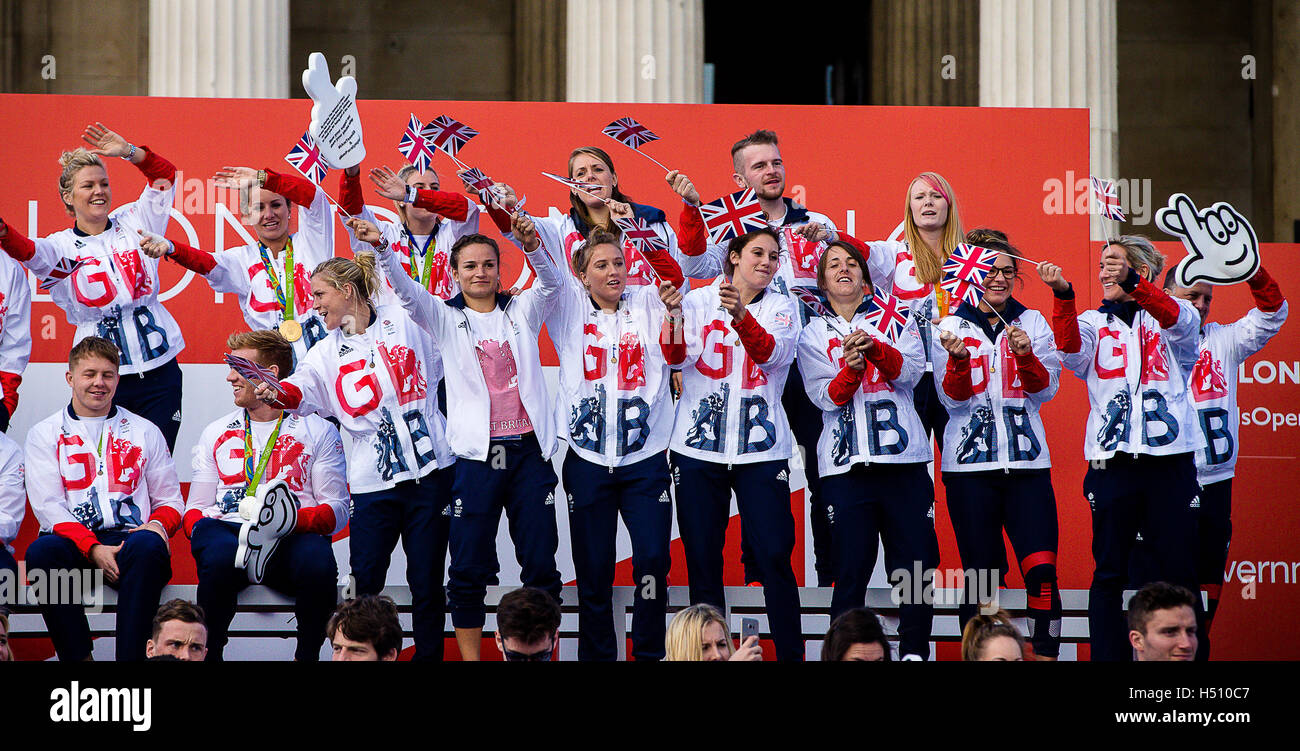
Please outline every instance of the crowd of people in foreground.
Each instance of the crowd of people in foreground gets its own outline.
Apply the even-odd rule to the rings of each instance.
[[[0,436],[0,540],[14,539],[29,501],[42,533],[25,551],[28,574],[95,568],[118,590],[116,657],[143,660],[160,637],[154,611],[172,572],[169,539],[182,531],[192,543],[209,660],[221,660],[240,591],[256,580],[294,598],[298,660],[315,660],[326,634],[351,633],[371,616],[336,608],[338,573],[330,538],[348,527],[350,578],[359,596],[380,594],[398,541],[406,554],[416,660],[441,660],[448,611],[462,659],[480,658],[487,588],[499,574],[496,533],[504,511],[525,587],[558,600],[556,501],[567,510],[579,600],[579,660],[617,659],[611,600],[618,517],[632,537],[632,656],[645,661],[690,654],[759,656],[750,639],[734,651],[716,613],[725,611],[723,549],[733,493],[740,513],[745,580],[762,587],[776,658],[803,660],[789,466],[797,444],[805,460],[818,586],[834,586],[830,613],[836,622],[861,608],[880,545],[888,572],[922,572],[909,589],[923,592],[939,563],[930,462],[937,460],[963,568],[1006,574],[1005,530],[1026,585],[1028,640],[1037,659],[1056,659],[1061,646],[1057,511],[1042,406],[1056,395],[1062,366],[1086,382],[1090,406],[1084,441],[1095,566],[1088,605],[1092,660],[1127,660],[1144,649],[1124,622],[1123,591],[1155,580],[1207,595],[1190,604],[1203,660],[1227,554],[1236,445],[1236,365],[1275,335],[1287,317],[1287,303],[1264,268],[1248,281],[1256,308],[1229,326],[1209,322],[1210,286],[1178,287],[1149,239],[1126,235],[1107,242],[1100,255],[1100,306],[1077,314],[1075,291],[1056,262],[1039,262],[1034,273],[1055,297],[1050,317],[1015,300],[1024,256],[1001,229],[963,230],[951,184],[927,171],[906,186],[902,240],[861,241],[785,196],[785,168],[775,133],[759,129],[731,147],[734,183],[754,191],[767,225],[712,243],[692,180],[674,169],[666,181],[682,208],[675,230],[664,211],[630,200],[604,150],[581,146],[568,155],[571,210],[561,217],[531,218],[505,182],[480,195],[501,237],[521,250],[537,279],[524,291],[501,289],[502,246],[478,230],[480,206],[414,166],[369,170],[379,196],[395,202],[400,222],[381,222],[363,201],[360,168],[343,169],[338,186],[351,257],[337,254],[329,198],[317,184],[267,169],[224,167],[213,179],[239,192],[241,216],[257,241],[212,255],[167,234],[176,166],[97,122],[84,131],[88,148],[64,153],[58,188],[73,227],[31,240],[0,218],[3,278],[26,289],[25,267],[42,280],[77,331],[68,366],[69,405],[30,428],[23,446]],[[182,498],[172,455],[181,418],[180,327],[159,299],[158,265],[166,258],[238,298],[249,330],[228,335],[228,350],[271,376],[229,372],[233,410],[208,426],[192,451],[192,483]],[[12,413],[30,345],[30,320],[15,290],[0,343],[4,417]],[[943,264],[963,242],[996,252],[981,296],[951,299],[940,283]],[[93,645],[83,608],[45,600],[39,607],[60,660],[88,659]],[[897,650],[901,660],[929,659],[934,606],[923,597],[901,598]],[[669,542],[675,508],[693,606],[666,628]],[[967,591],[960,613],[964,630],[986,635],[972,653],[1012,655],[1001,620],[978,616],[980,593]],[[114,210],[104,157],[129,160],[148,180],[138,200]],[[535,659],[545,645],[532,629],[511,637],[498,612],[497,648]],[[559,358],[558,388],[547,389],[538,342],[544,324]],[[282,482],[294,494],[292,517],[278,517],[270,487]],[[904,310],[897,326],[881,313],[886,294]],[[563,441],[563,499],[551,461]],[[0,546],[0,568],[18,571],[10,549]],[[844,654],[877,655],[877,649],[852,642]],[[386,657],[391,640],[370,647]],[[304,208],[293,232],[292,205]]]

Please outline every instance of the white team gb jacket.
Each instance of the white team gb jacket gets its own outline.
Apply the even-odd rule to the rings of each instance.
[[[463,294],[446,301],[436,297],[403,273],[395,254],[387,249],[378,252],[378,260],[394,286],[394,291],[413,321],[432,336],[442,356],[446,375],[447,401],[451,414],[447,424],[447,443],[457,457],[480,461],[487,461],[490,441],[490,399],[487,384],[477,354],[476,329],[483,325],[471,323],[470,316],[480,317],[465,307]],[[497,330],[503,330],[517,369],[519,398],[529,418],[544,458],[550,458],[558,448],[553,404],[549,399],[540,361],[538,335],[546,317],[557,302],[563,286],[562,271],[552,264],[546,248],[540,247],[526,256],[537,275],[537,283],[515,296],[498,294],[496,309],[485,316]]]
[[[1197,359],[1189,380],[1189,392],[1197,420],[1206,442],[1204,450],[1196,453],[1198,477],[1202,485],[1229,479],[1234,476],[1239,444],[1239,421],[1237,408],[1238,370],[1241,363],[1257,352],[1280,330],[1288,315],[1288,304],[1284,302],[1279,310],[1269,313],[1254,307],[1242,318],[1231,324],[1207,323],[1201,336]]]
[[[172,507],[179,520],[183,507],[175,466],[161,432],[152,423],[124,409],[114,407],[103,424],[100,442],[68,406],[33,426],[28,433],[25,448],[27,494],[42,531],[54,531],[57,524],[76,522],[93,532],[122,529],[143,525],[160,506]]]
[[[800,318],[793,298],[770,287],[747,305],[748,314],[774,339],[774,349],[767,362],[758,364],[748,355],[732,325],[731,313],[721,307],[718,289],[725,278],[719,277],[712,284],[689,291],[683,303],[686,356],[681,365],[683,384],[674,422],[671,450],[700,460],[731,465],[789,459],[792,454],[792,435],[781,401],[786,379],[798,345]]]
[[[302,326],[303,334],[293,345],[295,361],[301,361],[312,347],[326,336],[326,329],[313,309],[310,276],[319,264],[334,256],[334,229],[330,203],[324,190],[317,187],[310,206],[299,212],[299,228],[291,237],[294,255],[293,287],[294,291],[293,318]],[[253,242],[240,247],[227,249],[213,254],[215,266],[205,277],[215,292],[234,294],[237,298],[245,321],[251,330],[276,329],[285,315],[261,255],[259,243]],[[282,285],[286,283],[285,267],[287,259],[287,247],[277,255],[268,252],[276,277]]]
[[[818,287],[817,272],[821,254],[825,247],[824,243],[807,241],[795,229],[809,223],[818,223],[834,230],[836,225],[826,215],[809,210],[785,197],[786,211],[782,218],[768,224],[778,235],[781,253],[780,264],[771,284],[777,290],[784,294],[795,287]],[[694,278],[709,278],[723,273],[723,260],[726,255],[726,245],[713,244],[706,241],[706,252],[693,264],[692,272],[685,275]],[[683,264],[683,271],[687,272],[688,266]],[[689,263],[691,256],[684,256]]]
[[[671,370],[662,353],[659,336],[666,312],[655,286],[626,287],[616,313],[606,313],[595,306],[585,288],[570,275],[566,275],[565,288],[548,324],[560,363],[559,398],[557,402],[556,425],[567,425],[566,438],[571,448],[587,461],[611,467],[630,465],[667,449],[672,430],[674,409],[669,390]]]
[[[810,400],[822,411],[823,429],[817,445],[820,477],[847,473],[854,464],[887,463],[892,464],[928,462],[933,458],[930,441],[913,405],[912,389],[924,372],[925,358],[915,322],[910,320],[896,343],[891,342],[878,328],[865,321],[865,304],[849,322],[838,316],[828,321],[825,317],[812,317],[801,332],[797,359]],[[854,330],[864,331],[874,339],[898,350],[903,359],[898,378],[888,381],[871,361],[866,362],[861,384],[850,401],[838,406],[830,396],[829,386],[845,366],[841,341]]]
[[[475,202],[465,199],[468,206],[466,220],[457,221],[444,218],[437,226],[435,232],[424,249],[424,253],[434,253],[430,267],[430,278],[425,285],[429,292],[445,300],[458,294],[460,289],[449,263],[450,250],[461,237],[478,232],[480,210]],[[375,224],[382,236],[384,242],[390,243],[398,258],[398,271],[409,277],[412,260],[414,239],[400,222],[389,222],[378,219],[369,206],[365,206],[358,218]],[[393,286],[387,271],[380,269],[382,288],[376,295],[377,301],[383,305],[400,303],[393,291]],[[353,234],[349,233],[353,253],[371,252],[375,249],[368,243],[357,240]],[[424,256],[420,255],[415,261],[419,273],[423,274]]]
[[[1042,405],[1052,399],[1058,390],[1061,366],[1053,332],[1042,314],[1011,300],[1002,315],[1008,322],[1025,331],[1031,341],[1032,352],[1047,373],[1049,379],[1046,387],[1035,392],[1025,388],[1004,327],[991,342],[984,328],[960,313],[968,313],[971,306],[961,305],[958,314],[945,317],[938,326],[938,331],[948,331],[963,340],[968,350],[972,395],[962,400],[945,391],[943,383],[950,355],[935,339],[931,346],[937,395],[949,414],[943,442],[942,472],[969,472],[1018,469],[1043,469],[1051,466],[1048,443],[1039,411]]]
[[[149,184],[136,201],[112,211],[108,229],[97,235],[87,235],[72,227],[42,238],[33,238],[35,255],[24,264],[39,278],[47,277],[59,261],[65,258],[84,262],[69,278],[59,282],[49,291],[54,302],[65,312],[69,323],[76,326],[75,343],[92,334],[109,340],[121,349],[120,375],[145,373],[175,358],[185,345],[179,325],[159,300],[158,261],[140,251],[138,229],[164,236],[175,189],[174,184],[161,191]]]
[[[302,509],[324,504],[331,506],[336,522],[332,534],[340,532],[347,525],[350,504],[342,439],[337,429],[318,415],[298,415],[286,413],[260,481],[263,485],[282,479],[295,494]],[[186,506],[186,513],[198,508],[205,517],[231,522],[242,522],[238,508],[247,488],[245,469],[245,410],[236,409],[207,426],[193,449],[191,491]],[[261,440],[254,436],[253,443],[255,468],[260,461],[274,424],[270,422]],[[213,489],[199,497],[193,490],[201,485]]]
[[[442,374],[433,341],[399,306],[376,307],[374,317],[363,333],[349,336],[338,327],[310,351],[285,381],[301,391],[301,403],[293,411],[302,414],[316,412],[337,418],[349,441],[347,471],[352,493],[374,492],[394,487],[399,481],[416,480],[455,461],[446,445],[445,420],[437,405],[437,386]]]
[[[17,536],[25,514],[26,496],[22,447],[6,435],[0,433],[0,546],[5,546],[12,554],[13,550],[11,543]]]
[[[1140,307],[1129,326],[1119,315],[1095,309],[1077,315],[1081,349],[1077,352],[1061,351],[1062,364],[1086,382],[1090,405],[1085,437],[1085,459],[1104,460],[1120,452],[1142,455],[1170,455],[1201,450],[1204,441],[1187,393],[1187,377],[1197,357],[1199,315],[1189,302],[1177,298],[1178,318],[1170,328],[1164,330],[1153,315]],[[1058,347],[1069,346],[1058,337]]]

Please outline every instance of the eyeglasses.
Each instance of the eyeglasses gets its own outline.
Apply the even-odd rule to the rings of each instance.
[[[987,274],[987,278],[994,278],[1000,275],[1004,278],[1010,280],[1014,278],[1017,272],[1015,267],[1001,267],[993,266]]]

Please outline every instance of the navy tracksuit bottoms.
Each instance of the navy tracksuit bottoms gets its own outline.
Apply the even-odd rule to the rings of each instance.
[[[1199,497],[1193,453],[1162,456],[1122,454],[1092,464],[1085,475],[1084,492],[1092,510],[1094,573],[1089,598],[1089,627],[1092,661],[1127,661],[1133,658],[1121,596],[1129,577],[1138,531],[1142,533],[1151,566],[1151,579],[1183,586],[1194,592],[1198,589],[1196,557],[1197,533],[1197,514],[1192,502]],[[1198,624],[1205,618],[1198,597],[1196,609]]]
[[[1031,642],[1038,656],[1059,657],[1061,605],[1056,566],[1058,531],[1057,509],[1049,469],[1014,469],[1009,471],[943,472],[948,507],[964,571],[998,571],[996,577],[967,577],[963,603],[959,609],[961,628],[977,614],[982,598],[991,599],[995,592],[976,592],[979,582],[994,581],[1002,587],[1008,566],[1002,533],[1004,528],[1014,550],[1025,583]]]
[[[779,661],[796,661],[804,659],[798,590],[791,562],[795,538],[790,502],[787,459],[730,465],[696,459],[673,452],[671,458],[676,495],[678,523],[687,561],[691,603],[707,603],[726,611],[723,583],[723,556],[725,533],[730,516],[730,498],[734,489],[744,530],[763,586],[769,622]]]
[[[439,661],[443,657],[445,626],[444,568],[448,545],[450,487],[454,466],[433,471],[421,479],[404,481],[387,490],[354,494],[350,522],[350,563],[358,595],[379,594],[384,587],[392,553],[400,537],[407,562],[406,578],[412,594],[412,620],[415,652],[413,661]]]
[[[327,622],[337,603],[337,567],[329,536],[309,533],[294,533],[280,540],[269,562],[263,583],[281,593],[294,598],[294,610],[297,628],[296,660],[300,662],[318,661],[321,644],[325,638]],[[214,519],[203,519],[194,524],[191,546],[198,573],[197,601],[204,612],[208,635],[206,661],[222,661],[230,624],[235,614],[238,594],[250,584],[246,570],[234,567],[240,524]]]
[[[579,659],[585,661],[614,661],[618,655],[611,599],[615,571],[617,522],[620,513],[631,540],[633,579],[635,592],[631,636],[636,660],[661,660],[665,655],[665,626],[672,517],[669,468],[666,455],[661,453],[627,466],[612,468],[587,461],[571,450],[565,457],[562,470],[568,501],[572,553],[576,571],[579,607]]]
[[[455,472],[452,494],[450,540],[451,560],[448,589],[453,625],[457,628],[481,628],[484,624],[486,587],[497,582],[499,563],[497,557],[496,537],[502,510],[506,514],[524,586],[546,590],[560,603],[562,582],[554,559],[559,545],[554,505],[554,491],[558,479],[549,461],[543,457],[535,435],[530,433],[518,438],[492,439],[486,462],[459,458],[454,466]]]
[[[828,500],[836,573],[831,608],[832,620],[843,612],[863,606],[881,540],[884,545],[886,569],[900,604],[899,656],[914,655],[928,660],[934,608],[923,594],[939,562],[939,550],[934,528],[934,488],[925,463],[885,464],[854,464],[848,472],[822,478],[822,488]]]
[[[117,661],[144,661],[147,641],[152,637],[152,620],[158,608],[162,590],[172,575],[168,544],[155,532],[147,530],[131,533],[114,530],[95,533],[100,543],[107,546],[122,545],[116,557],[120,577],[114,587],[118,593],[117,608],[116,657]],[[41,604],[40,608],[60,661],[82,661],[92,653],[92,643],[84,604]],[[79,569],[88,574],[98,570],[80,551],[71,540],[53,533],[46,533],[35,539],[27,549],[26,559],[29,581],[33,571],[45,571],[48,582],[52,571]]]

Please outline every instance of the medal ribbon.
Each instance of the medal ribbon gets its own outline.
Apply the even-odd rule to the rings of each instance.
[[[251,421],[247,409],[244,413],[244,472],[247,484],[245,495],[250,497],[254,495],[263,475],[277,439],[285,414],[282,412],[270,436],[260,459],[254,467]]]
[[[277,299],[283,310],[283,320],[295,320],[296,316],[294,308],[294,267],[292,237],[287,242],[285,253],[285,275],[287,283],[282,285],[280,280],[276,273],[267,247],[262,243],[258,243],[259,251],[266,271],[275,291]]]
[[[416,266],[415,252],[418,247],[415,238],[408,229],[404,227],[406,232],[410,249],[409,273],[412,279],[423,286],[427,287],[431,278],[431,263],[436,250],[436,235],[439,227],[436,223],[422,251],[423,257],[423,272]]]

